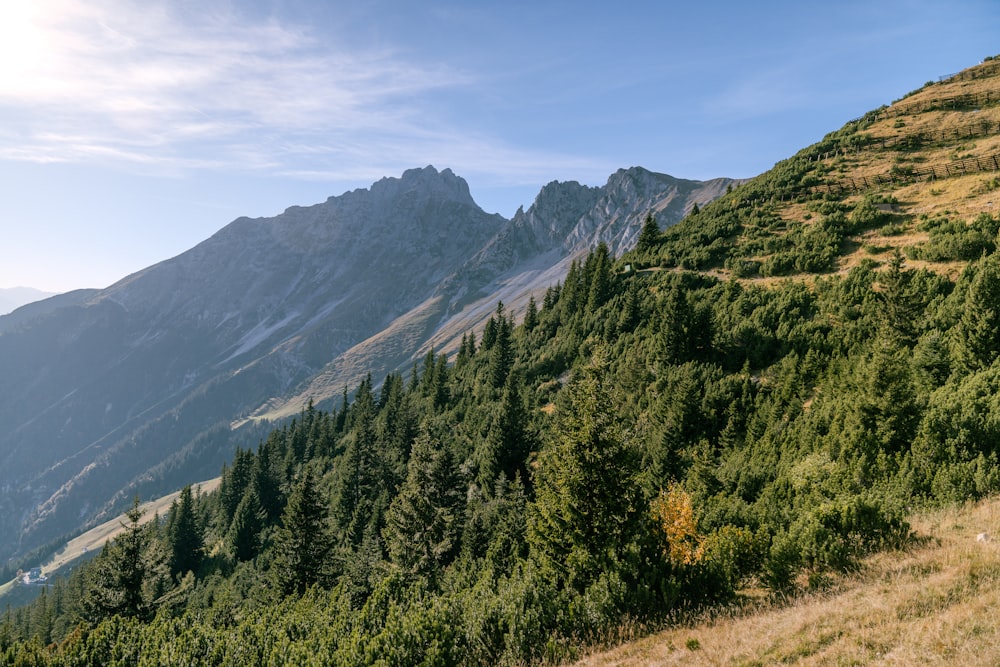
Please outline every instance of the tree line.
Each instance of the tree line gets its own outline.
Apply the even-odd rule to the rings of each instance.
[[[1000,397],[1000,260],[991,237],[956,280],[908,267],[902,254],[864,261],[845,275],[823,276],[850,233],[894,224],[871,197],[852,204],[817,196],[808,206],[817,219],[808,230],[791,226],[766,207],[733,207],[737,190],[664,232],[649,215],[635,251],[618,260],[601,244],[528,307],[520,324],[501,303],[480,333],[466,333],[454,360],[432,350],[407,373],[366,380],[326,410],[311,405],[225,466],[217,493],[200,495],[186,488],[166,515],[144,524],[133,507],[122,535],[27,607],[7,610],[0,627],[0,663],[41,665],[242,664],[520,664],[571,659],[586,647],[658,626],[707,606],[727,604],[746,586],[765,587],[779,595],[823,587],[827,572],[852,568],[865,553],[907,543],[907,508],[981,497],[999,490]],[[701,269],[726,265],[747,272],[805,272],[812,278],[764,285],[712,276]],[[792,161],[744,188],[761,194],[803,174],[804,161]],[[940,248],[965,241],[939,220]],[[985,238],[996,235],[997,221],[987,216],[974,227]],[[771,267],[750,264],[764,251],[778,258]],[[625,265],[670,267],[670,271],[626,272]]]

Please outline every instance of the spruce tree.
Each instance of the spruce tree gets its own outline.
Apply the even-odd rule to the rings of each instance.
[[[908,345],[912,344],[917,335],[917,326],[922,308],[920,296],[913,288],[913,271],[904,269],[903,254],[897,248],[890,260],[887,268],[880,278],[883,289],[879,294],[883,307],[880,311],[885,332],[897,338],[899,342]]]
[[[313,585],[326,583],[328,573],[327,562],[333,545],[328,524],[328,501],[320,492],[312,466],[307,465],[294,485],[281,519],[282,525],[276,536],[276,554],[273,568],[279,590],[284,594],[302,594]]]
[[[168,534],[170,569],[171,575],[176,577],[188,571],[196,572],[200,564],[203,553],[203,539],[194,507],[191,486],[187,485],[182,490],[179,497],[171,507],[171,515],[168,522],[169,529]]]
[[[692,349],[693,330],[695,321],[695,313],[686,296],[684,291],[680,286],[675,285],[670,288],[662,310],[662,315],[660,319],[660,342],[663,362],[670,364],[679,364],[687,360],[690,356]]]
[[[638,239],[636,249],[641,252],[647,252],[653,249],[658,245],[661,234],[658,223],[650,211],[646,216],[645,220]]]
[[[280,515],[285,501],[282,489],[282,482],[281,473],[276,464],[275,446],[270,439],[259,448],[255,460],[252,483],[254,494],[263,512],[264,521],[269,524],[276,522]]]
[[[238,561],[246,561],[256,557],[260,547],[260,540],[265,514],[257,497],[255,490],[251,487],[247,491],[237,508],[227,536],[227,543],[234,558]]]
[[[627,446],[620,422],[606,385],[604,358],[598,353],[582,375],[571,383],[557,411],[554,441],[540,453],[535,483],[536,496],[528,515],[528,538],[532,556],[547,573],[567,585],[583,590],[603,571],[616,567],[629,543],[633,540],[639,519],[636,459]]]
[[[529,332],[535,329],[538,324],[538,311],[536,302],[533,295],[530,295],[527,305],[523,325],[524,329]]]
[[[611,272],[612,259],[607,245],[602,241],[588,257],[585,263],[584,274],[587,279],[587,295],[586,308],[588,312],[594,312],[607,301],[611,294],[612,289]]]
[[[407,469],[407,478],[388,510],[383,535],[391,560],[410,575],[432,575],[437,572],[453,558],[457,550],[461,511],[462,493],[456,467],[448,450],[425,431],[419,435],[414,443]]]
[[[976,267],[976,272],[968,289],[958,327],[959,358],[967,370],[974,371],[987,367],[995,360],[1000,352],[1000,260],[994,255],[981,260]]]
[[[513,337],[512,326],[505,314],[503,302],[498,302],[494,317],[496,321],[494,342],[489,351],[488,375],[491,386],[498,389],[503,387],[514,360]]]
[[[143,514],[136,497],[130,510],[126,513],[127,523],[122,523],[124,530],[114,541],[108,543],[88,571],[88,578],[82,604],[86,619],[95,624],[104,619],[116,615],[126,617],[149,618],[154,608],[146,577],[154,570],[147,558],[147,549],[149,545],[148,529],[139,523]]]
[[[519,474],[525,479],[527,472],[527,456],[534,447],[533,439],[528,429],[528,416],[521,394],[521,381],[515,372],[508,377],[499,404],[495,407],[486,435],[477,452],[478,476],[480,486],[486,494],[491,494],[499,476],[511,481]]]

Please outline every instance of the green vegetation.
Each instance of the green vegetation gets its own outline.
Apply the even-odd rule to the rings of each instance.
[[[928,241],[911,249],[909,259],[969,261],[956,280],[909,266],[899,250],[836,274],[837,262],[860,233],[894,229],[891,198],[868,196],[850,202],[812,190],[830,168],[819,156],[865,145],[862,119],[702,208],[665,233],[647,216],[635,251],[616,261],[602,244],[547,291],[540,306],[532,300],[520,327],[500,303],[480,337],[467,333],[453,362],[431,350],[407,378],[393,373],[378,386],[369,378],[330,412],[310,407],[268,435],[254,451],[237,451],[215,494],[194,497],[187,488],[165,518],[140,526],[134,509],[127,530],[95,560],[58,582],[31,606],[8,611],[0,627],[0,663],[25,665],[266,664],[525,664],[570,659],[584,647],[666,623],[680,613],[730,600],[745,585],[762,586],[781,594],[823,585],[830,573],[849,570],[870,552],[907,542],[907,509],[982,497],[1000,490],[1000,305],[999,220],[984,214],[968,224],[937,215],[920,222]],[[805,210],[801,222],[783,218],[778,207],[791,202]],[[739,277],[799,275],[809,278],[742,282]],[[705,648],[693,637],[684,643],[691,653]]]
[[[658,624],[677,610],[724,600],[751,581],[782,591],[821,581],[823,571],[849,569],[863,554],[907,539],[904,505],[980,497],[1000,489],[996,395],[1000,389],[995,319],[997,260],[992,254],[972,263],[955,283],[906,265],[899,253],[882,273],[868,263],[842,275],[763,288],[686,272],[622,273],[603,247],[572,267],[564,284],[549,289],[531,327],[515,326],[500,304],[478,345],[470,335],[453,365],[431,352],[407,380],[391,374],[377,391],[369,379],[333,413],[310,408],[251,451],[238,451],[216,494],[194,497],[186,490],[163,520],[132,526],[99,557],[25,608],[9,611],[0,632],[5,661],[37,659],[37,664],[144,664],[181,651],[198,663],[268,662],[352,664],[384,659],[387,664],[517,663],[570,657],[579,647],[617,635],[622,624]],[[672,234],[657,238],[651,252],[671,252]],[[701,222],[727,204],[703,207]],[[818,215],[839,219],[827,206]]]

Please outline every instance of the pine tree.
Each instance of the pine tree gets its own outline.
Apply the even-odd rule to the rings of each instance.
[[[226,541],[232,555],[238,561],[245,561],[250,560],[256,556],[260,548],[260,540],[265,514],[257,497],[255,490],[251,487],[247,491],[238,506],[229,530]]]
[[[383,535],[391,560],[411,575],[432,575],[452,559],[457,551],[462,495],[456,468],[448,450],[425,431],[415,441],[407,469],[407,478],[388,510]]]
[[[333,545],[328,524],[328,502],[319,491],[316,478],[311,466],[307,465],[294,485],[282,516],[282,525],[276,536],[276,554],[273,568],[279,590],[285,594],[302,594],[313,585],[326,583],[328,574],[327,563]]]
[[[538,324],[538,311],[536,302],[533,295],[530,295],[527,305],[525,315],[523,322],[523,326],[525,330],[530,332],[536,328]]]
[[[106,545],[89,570],[88,582],[83,601],[83,609],[88,620],[94,624],[113,615],[128,617],[148,618],[154,609],[153,597],[148,586],[147,577],[154,569],[146,557],[149,544],[148,529],[139,523],[143,514],[136,497],[130,510],[126,513],[127,523],[123,522],[124,532]]]
[[[168,523],[168,541],[170,553],[170,574],[176,577],[189,571],[196,572],[201,562],[203,551],[203,538],[198,525],[198,519],[194,508],[191,488],[189,484],[182,489],[178,500],[174,501]]]
[[[650,211],[646,216],[645,220],[638,239],[636,249],[641,252],[647,252],[657,247],[661,234],[658,223]]]
[[[1000,353],[1000,261],[995,255],[982,259],[976,268],[976,273],[969,286],[958,327],[959,357],[966,369],[972,371],[988,367]]]
[[[568,585],[583,591],[602,571],[614,568],[634,536],[639,519],[638,506],[637,467],[634,456],[626,445],[618,417],[605,384],[606,368],[599,352],[594,360],[568,388],[563,403],[558,406],[555,441],[540,453],[535,484],[536,496],[528,515],[528,537],[532,556],[547,573]]]

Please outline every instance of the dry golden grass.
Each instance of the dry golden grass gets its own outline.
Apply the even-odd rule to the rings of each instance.
[[[1000,210],[1000,172],[982,172],[959,177],[882,186],[872,192],[894,197],[898,202],[894,233],[886,234],[881,230],[868,231],[850,239],[852,245],[838,262],[837,273],[845,273],[868,258],[882,263],[895,248],[904,249],[925,242],[928,234],[916,230],[919,217],[942,214],[969,222],[981,213],[997,214]],[[921,133],[949,132],[987,119],[995,129],[1000,121],[1000,105],[996,104],[979,109],[919,111],[919,107],[933,101],[970,93],[1000,93],[1000,64],[994,61],[970,69],[988,72],[990,76],[971,80],[953,80],[928,86],[890,107],[890,113],[864,129],[864,133],[874,138],[894,139]],[[856,152],[829,156],[823,162],[830,171],[825,178],[830,182],[887,175],[895,167],[920,169],[971,157],[983,158],[1000,153],[1000,134],[995,131],[989,136],[946,140],[928,144],[916,150],[883,149],[879,144],[871,144]],[[908,266],[927,269],[954,279],[964,267],[966,262],[937,262],[909,261]],[[806,204],[792,202],[781,207],[778,213],[785,221],[806,223],[816,219]],[[766,284],[801,279],[801,275],[755,282]],[[863,193],[857,193],[844,199],[849,204],[859,201]]]
[[[734,614],[701,623],[671,629],[608,651],[594,654],[577,663],[582,667],[608,667],[626,665],[760,665],[783,664],[816,665],[998,665],[1000,656],[1000,542],[977,542],[977,533],[1000,534],[1000,497],[980,503],[912,518],[913,528],[922,540],[909,550],[879,554],[864,561],[858,573],[835,580],[825,592],[806,595],[785,605],[772,604],[754,613]]]

